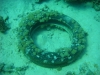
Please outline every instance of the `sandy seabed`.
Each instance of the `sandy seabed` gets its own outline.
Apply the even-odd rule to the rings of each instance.
[[[4,1],[0,1],[0,15],[4,17],[2,18],[6,18],[8,15],[9,19],[7,21],[8,26],[12,29],[8,30],[6,34],[4,34],[0,33],[0,70],[0,75],[99,75],[100,73],[100,36],[100,11],[96,11],[92,8],[92,4],[88,2],[84,4],[77,5],[73,5],[66,3],[65,3],[62,1],[57,1],[53,0],[45,2],[44,2],[40,4],[35,3],[34,0],[2,0]],[[67,66],[61,68],[61,67],[55,69],[51,68],[46,68],[39,66],[35,64],[25,57],[23,53],[20,51],[18,49],[17,44],[18,46],[17,33],[17,28],[19,25],[19,23],[23,17],[27,15],[28,13],[33,12],[42,8],[44,8],[45,7],[49,7],[49,9],[58,11],[59,12],[69,16],[76,20],[81,26],[88,34],[87,39],[88,43],[86,51],[84,55],[75,62]]]

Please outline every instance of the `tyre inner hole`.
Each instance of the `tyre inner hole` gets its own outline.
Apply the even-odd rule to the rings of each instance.
[[[66,27],[62,25],[58,24],[43,24],[45,25],[41,25],[37,27],[33,30],[31,32],[31,37],[34,41],[35,45],[41,49],[44,50],[51,52],[55,52],[59,49],[63,48],[67,48],[71,47],[72,39],[72,34],[70,30],[71,29],[69,29]]]

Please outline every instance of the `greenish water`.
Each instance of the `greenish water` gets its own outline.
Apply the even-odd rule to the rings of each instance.
[[[100,46],[99,42],[100,32],[99,28],[100,26],[100,3],[98,0],[96,1],[88,0],[90,1],[80,0],[29,0],[19,0],[15,1],[11,0],[4,0],[2,1],[0,0],[0,75],[45,75],[43,74],[50,75],[99,75],[100,73],[100,63],[99,65],[100,59]]]

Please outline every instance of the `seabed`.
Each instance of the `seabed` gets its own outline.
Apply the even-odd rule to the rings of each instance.
[[[91,1],[79,3],[72,3],[66,2],[62,0],[42,0],[42,2],[37,2],[41,0],[4,0],[0,1],[0,23],[3,23],[1,24],[0,25],[0,75],[100,75],[100,38],[99,40],[100,34],[100,13],[99,9],[96,8],[96,4],[99,4],[98,7],[100,8],[100,3],[94,2],[94,5],[92,1]],[[36,11],[41,10],[41,9],[44,11],[49,10],[53,10],[66,15],[72,18],[79,23],[79,24],[87,34],[86,39],[87,37],[87,41],[86,48],[79,58],[75,61],[65,66],[60,66],[53,68],[55,67],[46,67],[36,64],[28,57],[23,52],[24,49],[21,50],[21,47],[19,50],[19,39],[18,35],[20,27],[21,26],[19,26],[23,18],[24,19],[29,14]],[[56,49],[64,47],[70,47],[71,43],[73,43],[69,40],[73,39],[68,34],[71,32],[67,31],[67,33],[66,33],[57,27],[59,29],[54,28],[46,27],[46,30],[42,31],[42,29],[39,31],[41,32],[31,33],[35,35],[32,36],[33,40],[35,40],[36,44],[37,45],[46,51],[52,52],[56,52],[55,48]],[[42,26],[39,28],[43,28]],[[44,61],[45,63],[48,61]],[[57,59],[56,56],[55,59]],[[68,58],[71,59],[71,57]],[[54,63],[54,61],[51,62]],[[4,29],[3,27],[4,25]]]

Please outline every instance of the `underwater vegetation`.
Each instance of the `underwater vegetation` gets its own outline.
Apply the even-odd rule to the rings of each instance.
[[[100,0],[94,0],[93,3],[93,7],[96,11],[100,11]]]
[[[91,3],[93,8],[97,11],[100,11],[100,0],[63,0],[63,1],[68,3],[72,3],[75,4],[73,3],[78,4],[88,2],[90,2]],[[47,1],[45,0],[35,0],[36,3],[41,3]],[[61,0],[57,0],[55,1],[59,1]]]
[[[83,2],[87,0],[85,0],[63,0],[66,2]]]
[[[1,33],[5,33],[9,28],[6,24],[6,19],[7,21],[8,17],[5,19],[2,18],[4,17],[0,16],[0,31]]]
[[[73,3],[77,3],[77,4],[81,2],[81,3],[90,2],[91,3],[93,8],[97,11],[100,11],[100,0],[64,0],[65,2],[69,2],[75,4]]]
[[[12,64],[7,65],[9,64],[0,63],[0,75],[26,75],[24,74],[25,72],[28,68],[28,66],[16,67]]]
[[[84,64],[80,65],[79,70],[79,74],[77,71],[77,73],[74,71],[69,71],[65,74],[68,75],[99,75],[99,74],[98,70],[91,70],[91,69],[88,64],[89,63],[82,63]]]
[[[36,3],[40,3],[44,1],[47,1],[45,0],[35,0]]]

